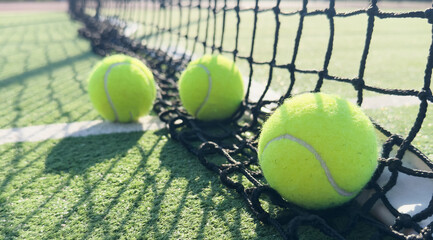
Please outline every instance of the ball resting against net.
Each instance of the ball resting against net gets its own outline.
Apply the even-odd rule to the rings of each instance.
[[[291,202],[308,209],[321,209],[340,205],[355,197],[370,179],[377,166],[378,148],[376,135],[374,127],[367,116],[355,105],[339,97],[320,93],[314,94],[310,93],[297,96],[287,100],[266,121],[260,134],[258,150],[259,162],[265,177],[270,186],[279,192],[282,197]]]
[[[107,120],[115,122],[135,122],[142,116],[148,114],[152,108],[156,95],[156,89],[154,79],[152,73],[140,60],[124,55],[113,55],[102,59],[93,69],[88,79],[88,90],[91,102],[100,115]]]
[[[200,120],[207,121],[213,121],[226,119],[231,117],[239,107],[244,97],[244,86],[241,74],[234,62],[220,55],[206,55],[189,63],[187,68],[182,74],[179,81],[179,93],[182,104],[189,114]]]

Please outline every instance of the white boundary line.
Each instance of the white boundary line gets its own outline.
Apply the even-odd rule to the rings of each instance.
[[[420,104],[420,100],[417,97],[409,96],[383,95],[368,97],[364,96],[363,101],[361,108],[364,109],[377,109],[389,107],[398,107],[418,105]],[[260,82],[254,79],[252,79],[250,90],[249,101],[258,101],[260,98],[267,83]],[[277,91],[269,87],[269,88],[263,100],[279,100],[280,98],[285,92],[281,91]],[[178,46],[178,52],[173,49],[174,47],[163,46],[160,48],[173,56],[180,55],[184,52],[190,53],[186,51],[182,48]],[[247,87],[249,83],[249,77],[243,74],[244,86]],[[347,100],[355,104],[356,104],[358,98],[351,98]],[[192,61],[199,57],[193,54]]]
[[[42,141],[50,139],[60,139],[68,137],[83,137],[87,136],[117,133],[137,132],[151,130],[156,130],[164,128],[165,124],[157,117],[151,116],[147,116],[140,119],[138,123],[115,123],[99,120],[68,123],[63,123],[16,128],[6,129],[0,129],[0,144],[23,142],[33,142]]]
[[[101,120],[66,123],[62,123],[6,129],[0,129],[0,144],[20,142],[33,142],[42,141],[50,139],[59,139],[69,137],[80,137],[105,134],[133,132],[162,129],[166,126],[158,117],[154,116],[141,117],[138,123],[112,123]],[[400,96],[377,96],[375,97],[365,97],[362,106],[363,109],[378,109],[388,107],[396,107],[418,105],[420,100],[414,97]],[[254,81],[251,86],[250,93],[250,99],[256,101],[259,99],[265,86],[261,83]],[[270,88],[264,99],[273,100],[279,99],[281,95],[271,89]],[[356,99],[349,99],[350,102],[356,103]],[[246,80],[245,84],[249,84]]]
[[[61,123],[5,129],[0,129],[0,144],[20,142],[33,142],[42,141],[50,139],[59,139],[69,137],[81,137],[95,135],[118,133],[134,132],[152,130],[164,129],[165,125],[157,116],[147,116],[142,118],[136,123],[113,123],[101,120],[66,123]],[[407,106],[419,104],[419,99],[412,97],[385,97],[379,96],[365,98],[362,108],[367,109],[378,109],[386,107],[399,106]],[[256,100],[260,97],[261,93],[259,93],[262,88],[257,88],[257,87],[252,90],[250,99]],[[275,91],[269,90],[266,99],[272,99],[280,96]],[[350,99],[350,101],[356,103],[356,99]],[[256,84],[260,85],[260,83],[254,83]]]

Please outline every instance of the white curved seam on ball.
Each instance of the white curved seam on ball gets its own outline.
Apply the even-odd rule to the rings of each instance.
[[[115,121],[119,121],[118,113],[117,112],[112,101],[108,91],[108,76],[112,69],[117,66],[122,65],[135,65],[144,75],[147,79],[146,73],[137,65],[132,63],[126,62],[120,62],[122,63],[117,63],[113,64],[110,66],[105,74],[104,79],[104,87],[107,98],[112,109],[115,115]],[[128,121],[132,121],[133,119],[133,115],[131,111],[129,111],[130,116],[130,120]]]
[[[305,142],[291,135],[287,134],[274,138],[267,143],[263,151],[264,152],[269,145],[270,143],[283,139],[287,139],[295,142],[301,145],[307,149],[312,153],[313,153],[316,159],[320,162],[321,166],[325,173],[329,182],[333,188],[337,191],[337,193],[343,196],[350,197],[354,195],[355,193],[350,192],[346,191],[338,186],[338,185],[333,178],[332,175],[325,162],[321,157],[320,155],[312,146]]]
[[[115,115],[115,121],[119,121],[119,119],[118,114],[113,102],[112,101],[111,97],[108,90],[108,77],[112,69],[117,66],[122,65],[131,64],[127,62],[122,62],[120,63],[116,63],[111,65],[107,70],[104,77],[104,87],[107,98],[108,101]]]
[[[209,86],[208,87],[208,91],[206,96],[202,103],[200,105],[195,112],[195,117],[199,116],[198,115],[198,114],[204,106],[208,100],[209,99],[212,86],[212,80],[211,75],[209,69],[205,66],[201,64],[198,64],[194,65],[203,68],[206,72],[208,76],[208,82]]]

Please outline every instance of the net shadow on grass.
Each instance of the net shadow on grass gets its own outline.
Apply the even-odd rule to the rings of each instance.
[[[52,63],[30,70],[19,75],[16,75],[0,80],[0,87],[6,89],[10,87],[14,88],[13,84],[20,87],[12,94],[15,95],[8,100],[12,103],[7,107],[12,109],[12,114],[15,113],[13,118],[6,122],[0,124],[0,128],[14,127],[18,127],[22,125],[21,121],[39,121],[44,118],[55,116],[62,118],[67,122],[72,122],[77,120],[73,113],[78,108],[83,106],[79,104],[72,109],[68,105],[76,104],[78,96],[86,95],[86,90],[83,82],[77,79],[78,75],[83,73],[81,69],[84,66],[79,66],[80,61],[87,59],[94,56],[91,52],[86,52],[81,54],[63,59],[59,61]],[[43,84],[46,86],[41,96],[36,89],[35,94],[29,94],[34,87],[30,83],[35,77],[48,80]],[[66,78],[70,79],[79,86],[71,91],[71,87],[67,86],[62,87],[58,85],[59,75],[63,71]],[[11,112],[0,114],[0,117],[7,117]],[[84,112],[80,116],[86,116],[89,112]],[[73,99],[70,101],[64,101],[67,99]],[[72,74],[68,74],[71,70]],[[63,70],[58,69],[67,68]]]
[[[27,23],[14,24],[10,24],[2,26],[0,26],[0,29],[15,28],[23,27],[27,27],[41,25],[48,24],[52,23],[52,20],[48,20],[50,21],[42,21],[30,23],[26,22]],[[56,21],[56,23],[65,22],[69,21],[67,20],[63,20],[59,21]]]
[[[81,239],[88,239],[94,231],[103,220],[110,212],[119,202],[120,197],[125,193],[133,180],[141,174],[144,169],[147,162],[149,156],[150,156],[161,139],[162,135],[161,131],[156,135],[159,135],[159,139],[154,144],[150,150],[146,152],[138,146],[137,147],[142,157],[142,159],[139,164],[134,171],[123,184],[121,188],[117,190],[115,196],[110,199],[111,201],[102,213],[98,214],[94,221],[90,222],[87,228],[85,236]],[[144,187],[142,192],[136,195],[136,199],[141,199],[144,193],[145,187]],[[136,133],[134,134],[124,134],[124,136],[129,138],[131,135],[142,136],[142,133]],[[104,227],[104,232],[107,237],[110,226]],[[128,215],[133,212],[134,212],[136,208],[129,208]],[[90,210],[88,213],[89,216],[94,215]],[[60,228],[62,224],[57,224],[56,228]],[[88,186],[93,190],[96,186]],[[137,205],[137,202],[134,202],[134,205]],[[91,200],[89,199],[90,204],[92,204]],[[109,225],[110,223],[106,224]]]
[[[12,171],[8,172],[4,178],[0,183],[0,219],[7,219],[8,223],[0,227],[0,239],[2,235],[6,239],[19,237],[25,226],[36,218],[40,218],[40,214],[46,210],[50,211],[50,205],[64,193],[65,189],[71,186],[77,174],[88,177],[91,176],[88,172],[88,167],[93,166],[98,163],[115,158],[109,165],[106,171],[101,173],[101,177],[93,184],[86,185],[86,192],[80,193],[80,197],[74,206],[69,210],[69,214],[65,216],[64,221],[76,213],[79,208],[84,204],[88,204],[89,199],[93,192],[105,179],[122,158],[126,151],[135,145],[137,141],[143,134],[143,132],[131,134],[115,134],[102,137],[104,143],[111,143],[111,151],[101,151],[95,159],[84,154],[77,154],[75,147],[87,146],[87,148],[78,149],[90,152],[95,149],[89,149],[95,146],[91,142],[98,137],[83,138],[67,139],[63,140],[53,148],[47,159],[49,165],[51,161],[57,160],[51,154],[64,154],[64,157],[71,157],[67,154],[71,154],[77,157],[68,160],[76,160],[81,157],[96,160],[94,161],[79,161],[75,164],[71,162],[67,162],[62,167],[62,174],[66,173],[66,177],[59,176],[59,182],[55,182],[47,186],[48,189],[35,201],[39,202],[30,208],[26,214],[17,218],[15,211],[14,203],[10,201],[20,195],[26,195],[24,192],[33,191],[34,186],[30,187],[34,182],[46,178],[47,174],[61,173],[52,167],[48,167],[49,170],[43,171],[36,171],[37,175],[31,175],[29,179],[25,178],[21,180],[25,182],[19,188],[14,189],[12,193],[7,192],[8,188],[17,184],[20,176],[26,172],[32,172],[37,166],[43,154],[40,155],[40,150],[50,144],[49,142],[40,142],[25,151],[20,150],[26,145],[22,143],[16,143],[5,149],[2,154],[12,151],[16,151],[15,155],[10,161]],[[50,235],[55,233],[61,229],[62,222],[54,226],[54,230],[48,232],[44,239],[50,239],[57,238]],[[142,153],[143,158],[142,162],[146,162],[148,156],[152,153],[155,146],[160,141],[156,141],[154,146],[148,151]],[[27,162],[22,166],[22,158],[35,153],[39,154],[31,160]],[[118,139],[121,139],[123,144],[128,143],[123,148],[119,148]],[[110,204],[105,212],[109,213],[109,208],[115,204]],[[64,147],[63,151],[58,149]],[[115,202],[116,198],[111,201]],[[136,175],[132,175],[131,179]],[[20,222],[13,222],[17,220]]]
[[[162,239],[169,239],[182,238],[177,235],[179,231],[184,232],[188,232],[188,239],[204,239],[209,238],[208,232],[213,220],[217,219],[223,226],[215,227],[224,229],[230,232],[223,232],[234,239],[240,239],[245,238],[242,232],[242,224],[241,213],[243,202],[237,198],[236,193],[230,192],[224,192],[224,188],[219,182],[218,177],[210,173],[203,174],[204,169],[202,165],[198,165],[196,159],[189,157],[191,156],[179,143],[169,139],[168,142],[163,146],[159,157],[160,163],[159,169],[170,171],[169,179],[162,186],[157,189],[160,184],[154,179],[149,183],[151,187],[147,191],[153,192],[156,196],[152,203],[152,207],[148,210],[152,217],[143,223],[143,227],[139,230],[141,238]],[[165,212],[168,204],[167,199],[170,199],[170,195],[177,194],[170,191],[175,182],[184,181],[186,182],[182,193],[175,197],[174,207],[170,209],[169,224],[161,225],[161,218],[167,217]],[[258,236],[257,239],[267,239],[272,233],[272,228],[256,227]],[[197,216],[193,211],[194,218],[190,220],[188,214],[191,209],[191,204],[199,204],[200,213]],[[219,201],[217,197],[221,195],[225,196]],[[194,221],[190,223],[185,223],[189,221]]]
[[[91,112],[92,109],[86,95],[85,76],[90,70],[93,64],[98,58],[90,50],[87,44],[76,37],[74,24],[67,25],[68,19],[65,15],[55,15],[54,19],[51,14],[44,17],[37,15],[31,15],[24,18],[26,23],[30,23],[30,26],[5,29],[0,39],[1,44],[0,53],[0,128],[22,127],[23,126],[44,124],[58,122],[71,122],[83,119],[92,121],[96,116],[96,112]],[[31,25],[32,21],[39,25]]]
[[[181,157],[190,154],[184,151],[179,154],[180,144],[171,140],[163,146],[159,157],[160,165],[155,172],[147,172],[146,167],[148,159],[160,141],[156,141],[150,150],[145,150],[134,143],[144,135],[139,133],[116,134],[101,136],[70,138],[62,140],[52,148],[45,161],[46,169],[30,179],[12,194],[8,198],[18,195],[30,188],[29,184],[51,174],[66,176],[57,184],[53,185],[53,189],[42,195],[42,201],[28,212],[20,222],[4,229],[0,232],[6,237],[21,237],[22,227],[27,225],[36,218],[40,217],[41,212],[50,209],[51,205],[72,186],[76,184],[74,179],[78,174],[90,183],[85,183],[84,192],[80,193],[77,200],[72,201],[74,205],[67,208],[67,214],[60,218],[54,217],[52,227],[42,235],[41,239],[54,239],[64,232],[63,225],[68,224],[78,214],[85,219],[89,215],[89,221],[84,233],[78,238],[85,239],[91,237],[94,232],[104,230],[104,238],[119,238],[127,232],[136,214],[142,215],[139,209],[148,194],[152,193],[155,197],[151,203],[152,207],[148,211],[153,215],[149,220],[143,223],[139,231],[141,238],[145,238],[150,231],[157,238],[170,238],[175,236],[177,230],[184,227],[179,226],[186,218],[181,216],[189,209],[187,202],[190,197],[195,195],[200,200],[202,208],[199,227],[193,233],[196,239],[206,239],[206,229],[209,225],[209,216],[216,214],[218,219],[227,225],[231,235],[237,238],[242,236],[241,230],[242,222],[240,215],[243,203],[237,199],[236,193],[227,192],[222,202],[215,204],[214,196],[224,191],[224,187],[219,182],[218,177],[211,174],[202,174],[203,166],[196,164],[196,160],[189,157]],[[107,181],[107,176],[113,173],[113,169],[125,159],[126,153],[130,148],[137,148],[142,159],[133,171],[119,188],[113,189],[114,193],[102,210],[94,211],[101,205],[93,199],[98,189]],[[130,191],[131,183],[136,178],[143,178],[147,182],[133,194],[133,200],[129,205],[127,214],[123,216],[116,230],[112,231],[110,222],[104,220],[111,212],[113,208],[118,208],[124,203],[119,200]],[[188,182],[178,198],[173,213],[170,217],[170,224],[168,229],[161,228],[159,219],[165,215],[163,205],[170,192],[173,182],[183,178]],[[29,162],[26,166],[11,174],[4,183],[2,189],[7,188],[16,175],[35,165],[40,157],[36,157],[34,161]],[[3,216],[14,217],[8,203],[7,199],[0,198],[0,202],[6,203],[1,209]],[[32,151],[36,151],[48,143],[40,142],[29,151],[19,153],[13,162],[17,161]],[[165,170],[170,171],[169,180],[161,184],[156,175]],[[110,161],[99,175],[91,169],[94,165]],[[259,223],[255,229],[262,234],[256,239],[262,239],[273,230],[263,233],[264,229]],[[167,134],[166,130],[161,130],[156,132],[160,139]],[[11,148],[20,148],[23,143],[16,143]],[[234,217],[228,219],[226,215],[229,211]],[[86,213],[79,212],[85,207]],[[97,177],[96,182],[89,179]],[[119,143],[126,145],[119,148]],[[180,155],[179,159],[172,157]],[[239,205],[233,205],[234,200]],[[206,194],[202,191],[207,188]]]
[[[8,198],[4,196],[7,188],[19,174],[27,169],[37,161],[31,161],[23,167],[19,168],[20,169],[9,173],[5,175],[3,179],[0,183],[0,217],[5,219],[9,219],[13,217],[13,210],[7,203]],[[5,223],[4,226],[0,226],[0,236],[4,236],[5,240],[9,237],[18,237],[19,235],[17,229],[13,227],[8,226]],[[13,169],[17,169],[19,163],[23,156],[30,152],[17,152],[11,161],[9,165],[13,166]],[[24,144],[20,142],[12,145],[0,154],[4,155],[8,152],[12,152],[16,149],[20,149],[20,147]],[[15,193],[9,196],[9,198],[20,192],[25,188],[23,187],[18,189]],[[43,144],[39,144],[32,149],[37,149]]]
[[[103,152],[95,154],[95,162],[87,163],[80,163],[84,166],[80,167],[69,164],[55,164],[56,166],[48,167],[48,173],[65,172],[70,174],[67,180],[58,189],[63,189],[70,184],[74,174],[80,173],[82,176],[91,177],[89,170],[92,164],[96,164],[105,159],[116,158],[105,173],[101,173],[102,177],[96,183],[85,186],[86,191],[61,221],[53,224],[54,228],[45,235],[44,239],[49,239],[62,230],[62,225],[67,222],[73,215],[77,214],[79,208],[86,206],[87,215],[90,220],[81,239],[86,239],[92,236],[95,231],[102,231],[103,237],[113,239],[125,236],[137,214],[144,219],[138,231],[139,238],[169,239],[175,237],[179,228],[188,229],[179,225],[185,225],[185,211],[189,211],[191,197],[200,199],[200,206],[204,205],[208,206],[200,210],[201,214],[200,224],[196,231],[192,231],[193,237],[197,239],[206,239],[205,230],[209,219],[209,215],[214,214],[225,223],[230,230],[230,234],[236,237],[241,237],[241,223],[240,210],[243,203],[239,201],[239,206],[230,206],[227,202],[232,202],[236,198],[236,194],[228,193],[233,196],[215,205],[215,196],[223,191],[223,187],[218,182],[218,178],[209,173],[206,177],[201,174],[191,174],[202,170],[203,166],[195,164],[195,160],[184,156],[189,154],[185,151],[179,153],[180,145],[170,139],[162,148],[159,158],[160,165],[153,169],[149,169],[147,159],[159,141],[158,139],[150,151],[146,151],[139,146],[136,146],[142,159],[135,169],[122,184],[119,188],[113,189],[114,193],[102,211],[94,211],[98,203],[94,202],[92,196],[100,183],[104,181],[111,170],[123,157],[122,152],[118,149],[110,151],[109,147]],[[82,158],[94,158],[91,152],[95,150],[87,139],[78,137],[75,141],[66,139],[53,148],[49,158],[55,162],[59,156],[65,155],[63,151],[57,149],[59,145],[67,148],[76,145],[67,151],[76,152],[77,147],[86,153]],[[130,191],[131,183],[137,178],[143,179],[143,186],[133,193],[131,200],[127,206],[127,214],[120,216],[120,223],[113,227],[111,222],[105,220],[112,210],[120,206],[122,197]],[[108,135],[109,140],[103,140],[118,143],[130,138],[131,134]],[[179,179],[186,181],[186,185],[179,191],[171,192]],[[143,211],[142,206],[149,195],[155,196],[147,203],[151,206]],[[227,211],[235,211],[234,221],[230,221],[226,217]],[[160,130],[155,133],[161,137],[167,134],[166,130]],[[170,224],[161,225],[161,218],[167,218]],[[170,174],[163,181],[159,178],[167,172]],[[69,167],[69,171],[65,169],[58,169],[57,165],[62,165],[62,168]],[[172,206],[167,216],[167,205]],[[166,200],[174,197],[175,203]],[[136,139],[141,133],[134,133]],[[85,149],[80,148],[81,145],[87,145]],[[203,193],[203,189],[207,189],[207,193]],[[172,156],[181,156],[176,159]],[[46,200],[52,200],[52,196]],[[257,230],[263,231],[262,227]],[[149,214],[149,217],[142,216]]]
[[[22,84],[26,81],[31,80],[36,76],[40,74],[44,74],[51,71],[62,67],[71,65],[75,62],[94,56],[95,55],[91,52],[85,52],[78,55],[66,58],[57,62],[49,63],[47,65],[37,68],[25,71],[22,74],[16,75],[0,80],[0,87],[7,87],[8,85],[15,84]]]
[[[138,140],[142,137],[143,133],[139,131],[138,133],[126,134],[120,134],[113,137],[110,136],[102,138],[99,136],[95,136],[72,138],[66,138],[60,141],[51,151],[47,157],[45,163],[45,173],[67,172],[74,175],[85,173],[88,168],[105,160],[117,157],[123,157],[129,149],[136,145]]]
[[[24,167],[18,167],[18,165],[23,157],[30,153],[31,151],[24,151],[26,152],[17,151],[17,152],[9,165],[11,165],[13,169],[18,169],[18,170],[11,172],[8,173],[4,178],[0,185],[0,194],[3,194],[6,190],[6,188],[18,174],[26,170],[34,164],[35,164],[36,160],[28,162]],[[9,148],[5,151],[2,152],[2,154],[5,154],[10,151],[11,152],[17,149],[21,149],[23,145],[22,141],[14,144]],[[42,145],[43,147],[43,143],[38,143],[37,145],[32,148],[32,151],[37,151]],[[16,194],[24,189],[26,185],[25,185],[19,189],[13,194],[11,196],[15,195]]]
[[[68,173],[68,176],[34,211],[27,215],[24,221],[20,222],[17,226],[24,226],[34,216],[59,194],[63,192],[65,188],[70,186],[73,181],[76,174],[80,174],[85,180],[84,186],[85,192],[83,192],[75,203],[62,218],[52,224],[52,228],[44,234],[43,239],[51,239],[56,238],[66,222],[68,222],[73,215],[78,213],[79,209],[85,207],[85,215],[89,217],[88,225],[83,237],[84,240],[91,235],[97,226],[100,227],[105,224],[103,220],[119,202],[119,198],[125,193],[133,179],[139,177],[141,172],[144,168],[149,157],[161,140],[162,133],[157,133],[159,138],[148,151],[142,150],[136,143],[143,135],[142,131],[137,133],[115,134],[103,136],[83,137],[65,139],[55,146],[47,158],[45,173]],[[95,190],[103,184],[107,177],[125,156],[128,149],[135,147],[139,149],[142,159],[137,167],[128,178],[109,200],[108,205],[104,206],[102,213],[94,211],[96,203],[92,200]],[[113,160],[100,175],[96,181],[92,183],[90,179],[94,177],[89,168],[107,160]],[[143,193],[136,195],[136,199],[142,199]],[[105,229],[110,229],[110,223],[106,223]],[[95,151],[95,145],[102,146]],[[120,139],[123,144],[118,144]],[[64,160],[59,162],[59,157]],[[129,210],[134,211],[135,207]],[[105,143],[110,145],[100,145]],[[103,141],[94,141],[99,139]],[[125,145],[120,148],[119,145]],[[82,161],[86,159],[91,161]],[[71,153],[74,157],[70,157]]]
[[[41,150],[46,144],[46,142],[40,142],[38,143],[30,149],[22,151],[25,145],[23,142],[18,142],[5,149],[1,154],[5,155],[10,152],[16,152],[7,167],[14,170],[7,172],[0,184],[0,217],[4,219],[8,219],[9,224],[4,224],[4,226],[0,226],[0,236],[2,236],[6,239],[18,238],[20,234],[19,232],[23,225],[19,224],[14,225],[9,222],[15,217],[14,210],[9,201],[9,200],[21,194],[35,181],[42,177],[42,173],[37,174],[26,181],[23,178],[24,183],[11,194],[8,194],[7,189],[15,184],[14,182],[19,180],[20,175],[28,171],[32,171],[38,163],[40,155],[34,159],[28,162],[23,166],[19,165],[23,163],[22,160],[28,155]],[[44,206],[53,198],[54,194],[53,194],[40,205],[30,214],[24,217],[23,224],[27,223],[30,219],[43,209]],[[67,186],[70,182],[71,178],[68,178],[62,186]],[[57,194],[63,187],[59,187],[56,192]]]

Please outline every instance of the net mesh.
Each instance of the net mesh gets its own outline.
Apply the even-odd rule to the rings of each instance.
[[[297,239],[299,229],[303,226],[311,226],[334,239],[346,239],[359,224],[366,224],[372,227],[371,235],[364,238],[377,239],[388,236],[398,239],[432,239],[433,221],[422,227],[421,223],[433,215],[433,200],[418,213],[411,215],[400,212],[386,196],[395,186],[401,174],[427,179],[433,179],[433,162],[412,144],[423,125],[429,104],[433,102],[431,87],[431,77],[433,65],[433,46],[432,41],[433,7],[426,10],[399,12],[382,11],[377,1],[365,2],[365,8],[358,4],[356,9],[344,12],[337,11],[336,0],[313,4],[305,0],[297,2],[269,1],[190,0],[114,1],[90,0],[69,0],[69,9],[72,16],[86,24],[78,33],[90,40],[93,51],[103,56],[116,52],[123,53],[140,58],[152,69],[159,87],[158,97],[154,109],[162,121],[166,122],[172,138],[177,140],[187,149],[208,169],[218,174],[224,185],[238,192],[257,219],[264,223],[273,225],[283,239]],[[295,86],[305,75],[314,80],[304,91],[320,92],[327,82],[343,83],[352,88],[358,105],[362,105],[367,92],[383,95],[410,96],[418,99],[418,109],[415,120],[406,136],[394,134],[373,120],[376,128],[385,136],[378,168],[366,189],[367,196],[359,205],[353,201],[337,209],[321,211],[307,211],[283,200],[278,193],[266,185],[257,161],[257,141],[262,124],[273,110],[285,100],[295,94]],[[199,122],[190,117],[181,105],[177,89],[177,81],[180,73],[191,59],[204,53],[219,53],[228,56],[249,71],[246,97],[236,114],[224,122],[214,123]],[[430,23],[429,48],[425,50],[427,58],[422,84],[420,89],[380,87],[366,82],[366,68],[376,22],[385,19],[400,19],[404,18],[417,19]],[[335,28],[340,19],[347,19],[364,16],[367,24],[361,48],[360,60],[355,78],[330,74],[331,60],[336,47]],[[306,30],[306,18],[324,17],[329,32],[325,45],[323,58],[310,60],[320,62],[320,68],[298,68],[299,56],[303,35]],[[379,203],[396,219],[388,225],[377,220],[368,213]],[[424,170],[406,166],[401,159],[410,152],[423,163]],[[296,18],[295,25],[290,26],[294,30],[289,43],[282,32],[288,19]],[[275,88],[285,89],[283,93],[277,96],[271,94],[273,85],[282,71],[286,80]],[[347,219],[345,226],[338,226],[333,221],[334,217]],[[253,78],[258,77],[266,80],[260,88],[254,85]],[[269,46],[264,57],[257,57],[257,52]],[[386,171],[389,175],[384,182],[379,181]],[[292,50],[285,53],[281,46],[290,46]],[[267,24],[265,33],[259,28],[260,24]]]

